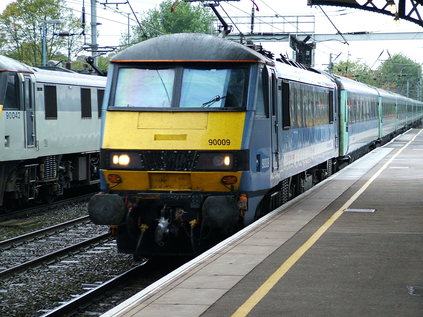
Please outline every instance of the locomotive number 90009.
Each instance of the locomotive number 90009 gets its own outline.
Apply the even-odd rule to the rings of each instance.
[[[231,143],[230,139],[210,139],[209,138],[208,143],[210,146],[216,145],[220,145],[229,146]]]

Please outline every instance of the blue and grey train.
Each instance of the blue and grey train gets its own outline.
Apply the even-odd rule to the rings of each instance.
[[[102,225],[109,225],[116,236],[119,250],[140,257],[145,256],[195,253],[246,225],[332,174],[339,164],[351,161],[357,154],[374,146],[383,139],[421,120],[423,113],[422,103],[350,80],[309,69],[282,58],[274,60],[271,53],[212,36],[197,34],[172,34],[144,41],[117,54],[111,61],[103,106],[100,159],[101,192],[91,199],[88,208],[93,222]]]
[[[104,95],[106,81],[106,77],[80,74],[67,70],[56,68],[52,70],[31,67],[5,56],[0,56],[0,208],[6,210],[26,202],[37,200],[50,201],[63,194],[65,189],[79,185],[99,183],[98,171],[99,165],[100,111]]]

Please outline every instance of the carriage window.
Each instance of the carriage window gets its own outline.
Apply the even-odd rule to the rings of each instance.
[[[329,92],[328,98],[329,96],[328,106],[329,104],[329,123],[333,123],[334,121],[334,92],[335,91],[331,90]]]
[[[289,82],[287,81],[283,81],[282,84],[282,116],[283,128],[288,130],[291,126],[291,116],[289,103],[290,101],[290,95]]]
[[[6,94],[4,104],[4,108],[7,109],[16,110],[14,109],[19,109],[20,107],[18,100],[18,79],[17,75],[13,73],[9,73],[8,75],[7,82]]]
[[[290,125],[292,128],[297,127],[296,120],[297,116],[296,111],[296,104],[298,104],[297,101],[298,90],[295,83],[293,83],[289,84],[289,86],[290,91],[289,94],[289,105],[290,121]]]
[[[97,92],[97,102],[98,116],[100,119],[101,115],[102,107],[104,96],[104,90],[102,89],[98,89]]]
[[[86,88],[81,88],[81,117],[84,118],[91,118],[92,116],[91,111],[92,113],[91,102],[91,90]]]
[[[50,86],[46,85],[44,88],[45,108],[45,118],[48,119],[57,119],[57,95],[56,86]]]

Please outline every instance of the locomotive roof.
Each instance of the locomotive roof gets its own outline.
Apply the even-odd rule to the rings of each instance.
[[[45,83],[66,84],[79,84],[83,83],[89,86],[94,86],[105,87],[106,77],[82,74],[70,71],[68,72],[63,72],[50,70],[34,67],[29,66],[23,63],[8,57],[0,55],[0,71],[16,72],[29,74],[33,74],[35,77],[37,82]]]
[[[33,73],[32,69],[28,66],[20,62],[8,57],[0,55],[0,70],[9,71],[20,72]]]
[[[106,82],[106,76],[100,76],[87,74],[83,74],[75,72],[64,72],[38,68],[34,68],[34,74],[37,82],[42,83],[70,84],[77,85],[96,86],[100,87],[104,87]]]
[[[243,45],[211,35],[192,33],[181,33],[161,36],[144,41],[124,50],[111,59],[111,62],[164,61],[175,61],[220,62],[229,61],[236,62],[240,62],[244,61],[251,62],[273,63],[274,62],[257,52]]]

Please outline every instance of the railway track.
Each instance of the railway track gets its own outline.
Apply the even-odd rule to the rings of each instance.
[[[88,217],[82,217],[77,219],[56,225],[43,229],[6,240],[0,242],[0,278],[6,277],[44,262],[50,262],[60,257],[108,238],[109,234],[107,228],[95,226],[89,221]]]
[[[116,289],[121,289],[121,286],[128,282],[130,280],[139,276],[144,268],[144,267],[148,262],[147,258],[140,263],[140,264],[117,276],[97,286],[78,296],[56,308],[44,314],[43,317],[51,317],[58,316],[71,315],[76,312],[82,309],[80,307],[87,307],[91,303],[105,296],[106,293],[114,289],[114,293],[117,293]],[[118,295],[114,295],[115,299]]]
[[[183,264],[189,259],[185,258],[174,258],[166,260],[156,258],[154,259],[145,259],[136,266],[98,285],[94,285],[84,293],[79,295],[42,315],[42,317],[65,316],[98,316],[145,288]]]
[[[92,195],[93,195],[94,191],[89,193],[80,195],[75,197],[75,196],[62,199],[54,202],[41,204],[37,205],[28,206],[17,210],[3,211],[0,210],[0,222],[4,222],[10,220],[17,219],[30,216],[36,214],[44,212],[48,209],[50,210],[60,208],[60,207],[70,203],[87,202]]]
[[[147,274],[141,274],[147,261],[134,262],[132,256],[124,257],[116,253],[116,244],[109,235],[108,228],[92,225],[87,215],[79,218],[5,240],[0,241],[0,300],[2,304],[0,308],[0,316],[39,316],[46,313],[62,317],[64,311],[73,311],[94,301],[107,302],[110,307],[132,295],[172,270],[174,266],[165,265],[164,271],[153,266]],[[141,279],[127,287],[123,285],[135,280],[135,275]],[[112,297],[104,295],[113,292]],[[93,310],[101,311],[100,307]],[[104,308],[103,304],[99,305]]]

